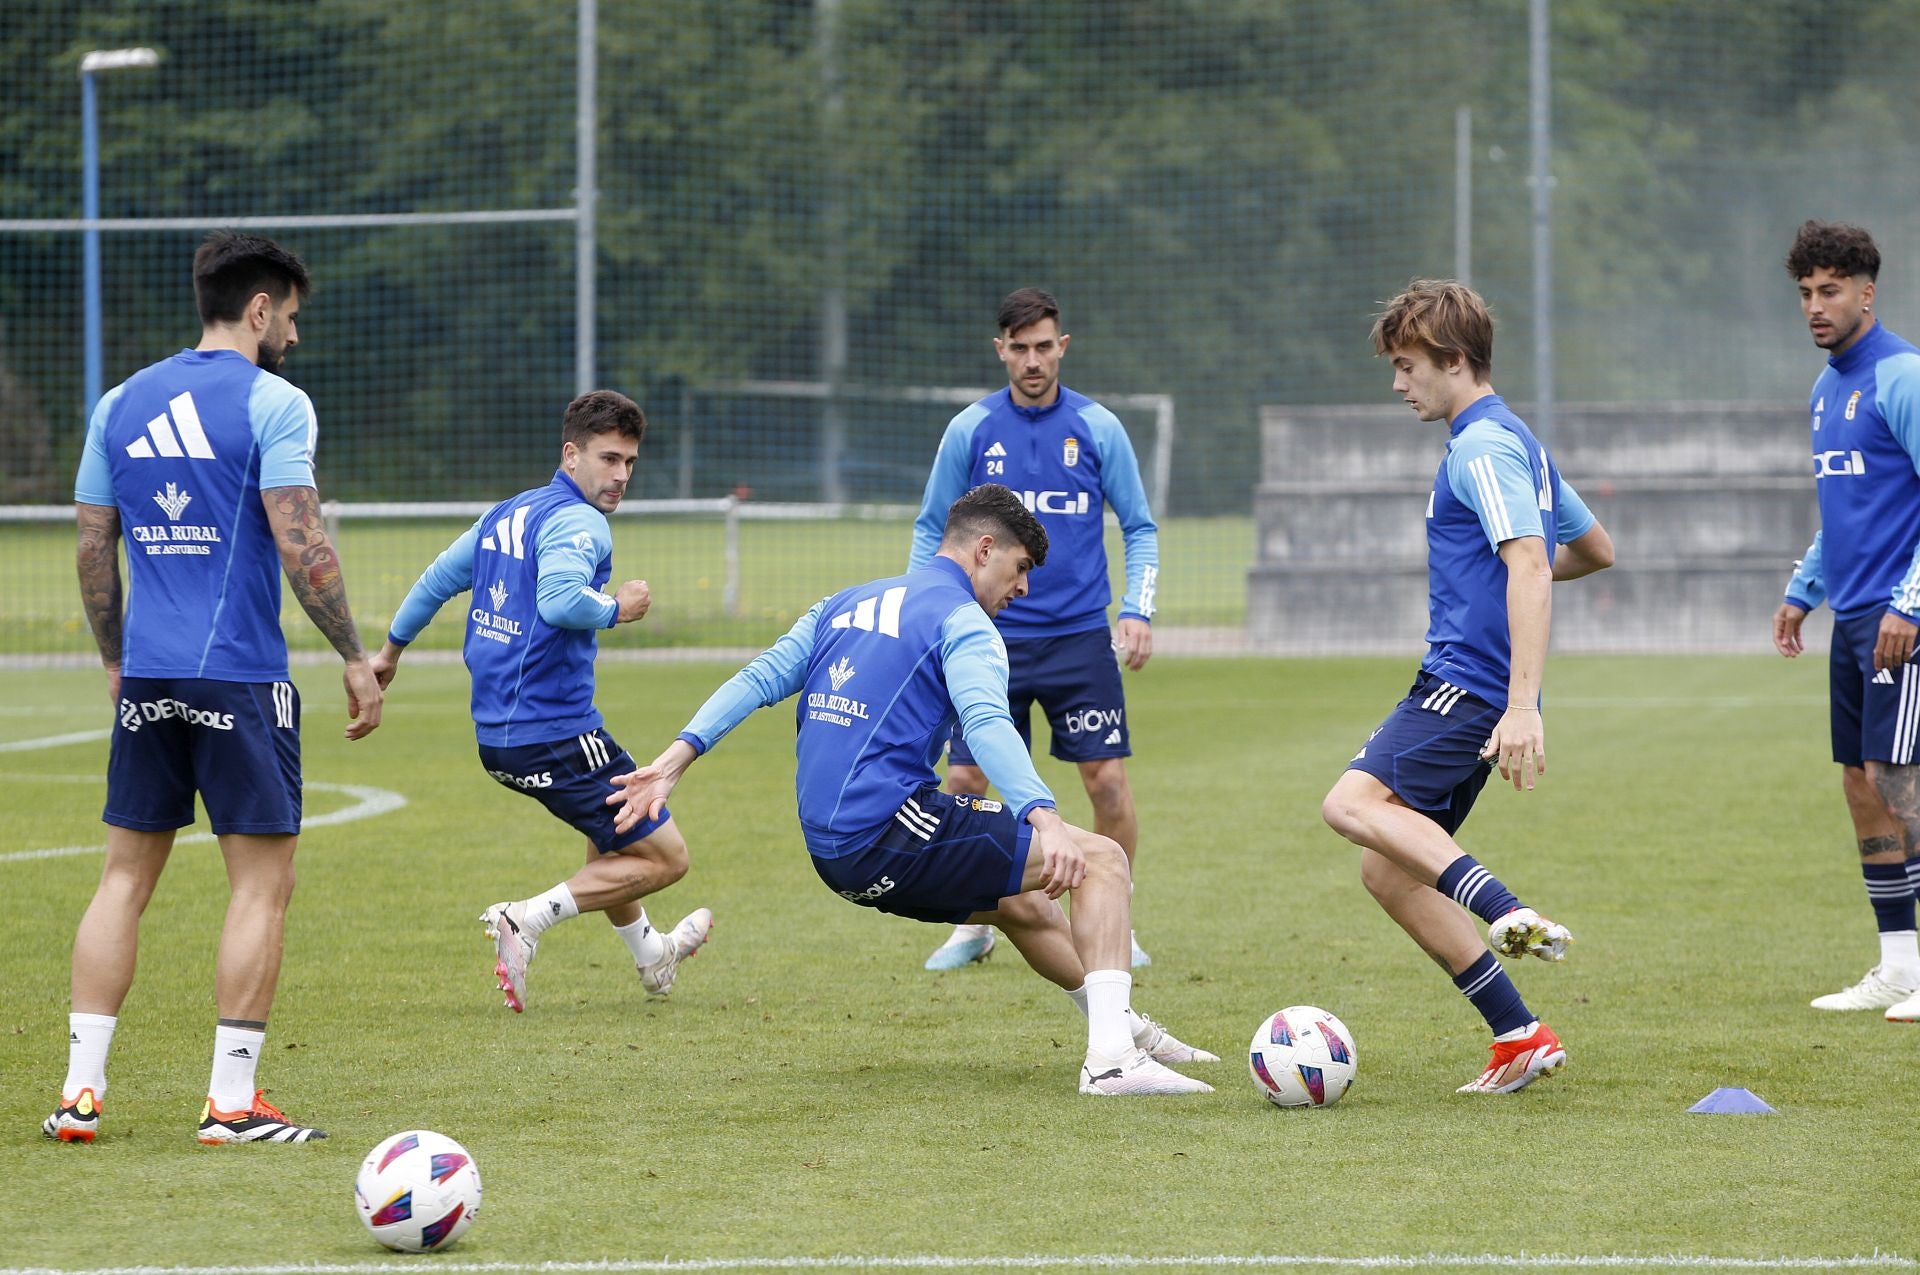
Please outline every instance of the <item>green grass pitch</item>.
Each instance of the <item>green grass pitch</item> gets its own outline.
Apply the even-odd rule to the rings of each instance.
[[[1568,1070],[1510,1099],[1455,1096],[1485,1055],[1484,1031],[1468,1005],[1363,894],[1352,850],[1320,825],[1318,798],[1410,678],[1412,661],[1159,661],[1130,680],[1143,837],[1135,919],[1155,963],[1137,976],[1136,1004],[1227,1061],[1203,1070],[1218,1092],[1183,1100],[1096,1101],[1074,1092],[1084,1026],[1067,1001],[1002,948],[987,965],[936,977],[919,968],[941,931],[848,906],[813,877],[791,818],[791,708],[762,712],[693,770],[673,805],[693,847],[694,872],[650,905],[657,922],[711,905],[718,930],[666,1002],[649,1002],[605,922],[590,916],[550,932],[532,969],[527,1015],[501,1008],[477,912],[566,876],[582,849],[536,806],[486,780],[475,759],[458,665],[405,666],[378,734],[347,745],[333,670],[301,666],[308,779],[399,792],[404,809],[307,833],[263,1081],[291,1116],[328,1127],[331,1140],[304,1147],[201,1148],[190,1139],[208,1075],[212,952],[225,886],[211,845],[181,845],[145,921],[141,971],[115,1041],[105,1133],[95,1146],[53,1146],[36,1132],[63,1073],[68,942],[100,868],[95,854],[23,859],[23,850],[97,844],[104,741],[0,751],[0,877],[9,916],[0,1011],[0,1268],[527,1265],[543,1262],[752,1261],[836,1257],[968,1259],[1134,1257],[1153,1270],[1218,1269],[1220,1257],[1543,1254],[1766,1259],[1920,1255],[1911,1181],[1917,1028],[1809,1011],[1806,999],[1856,978],[1876,951],[1826,737],[1823,664],[1815,660],[1562,658],[1549,667],[1549,776],[1528,796],[1491,783],[1462,839],[1524,898],[1571,926],[1579,941],[1565,966],[1517,966],[1520,989],[1568,1042]],[[441,1129],[474,1151],[487,1184],[483,1216],[450,1256],[408,1260],[377,1249],[354,1218],[350,1185],[360,1157],[389,1132]],[[1247,1078],[1243,1046],[1264,1013],[1300,1001],[1333,1009],[1356,1033],[1360,1077],[1343,1103],[1322,1112],[1269,1109]],[[730,666],[608,663],[600,685],[612,732],[643,759],[668,739]],[[39,669],[0,675],[0,742],[19,743],[108,724],[97,673]],[[1750,1087],[1779,1110],[1772,1116],[1689,1116],[1686,1107],[1721,1085]],[[1070,772],[1045,761],[1070,817],[1086,818]],[[316,791],[310,814],[351,800]]]

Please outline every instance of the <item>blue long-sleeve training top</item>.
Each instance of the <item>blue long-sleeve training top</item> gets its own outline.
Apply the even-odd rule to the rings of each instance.
[[[1049,536],[1047,563],[1030,574],[1028,596],[1009,603],[994,622],[1010,639],[1062,636],[1106,627],[1110,593],[1103,513],[1110,504],[1122,529],[1127,587],[1119,608],[1120,618],[1152,619],[1159,582],[1157,527],[1151,515],[1135,452],[1120,420],[1098,403],[1062,385],[1054,404],[1033,409],[1013,404],[1009,388],[990,395],[955,415],[943,435],[914,526],[909,569],[925,566],[938,550],[950,504],[981,483],[1000,483],[1015,491],[1044,526]]]
[[[934,765],[957,718],[980,766],[1018,817],[1055,804],[1013,725],[1007,706],[1008,668],[1004,646],[958,562],[938,556],[924,568],[843,591],[812,607],[783,637],[712,694],[679,737],[703,755],[756,709],[798,694],[795,784],[799,817],[809,852],[819,858],[840,858],[874,843],[914,792],[939,782]]]

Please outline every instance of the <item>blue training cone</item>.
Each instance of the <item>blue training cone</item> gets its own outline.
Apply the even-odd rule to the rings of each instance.
[[[1705,1097],[1688,1109],[1689,1113],[1714,1114],[1756,1114],[1775,1113],[1775,1109],[1747,1088],[1721,1087],[1713,1090]]]

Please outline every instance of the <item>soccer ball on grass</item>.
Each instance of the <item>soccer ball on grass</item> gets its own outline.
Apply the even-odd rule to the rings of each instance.
[[[471,1225],[481,1205],[482,1185],[474,1158],[455,1140],[433,1131],[417,1130],[394,1134],[377,1145],[362,1163],[355,1184],[356,1211],[375,1239],[390,1249],[406,1252],[433,1251],[450,1247]]]
[[[1358,1061],[1352,1035],[1340,1019],[1318,1007],[1290,1006],[1264,1018],[1251,1040],[1249,1064],[1254,1081],[1267,1100],[1280,1107],[1325,1107],[1337,1102],[1353,1082]]]

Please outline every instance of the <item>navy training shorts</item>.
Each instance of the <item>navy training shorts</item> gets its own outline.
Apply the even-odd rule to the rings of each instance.
[[[1131,756],[1130,733],[1126,720],[1123,681],[1108,628],[1057,637],[1005,640],[1010,672],[1008,695],[1013,722],[1030,749],[1032,741],[1031,708],[1037,698],[1051,726],[1052,740],[1049,751],[1054,758],[1074,763]],[[957,727],[948,748],[950,764],[977,766]]]
[[[1374,776],[1410,807],[1437,821],[1451,836],[1462,825],[1495,765],[1480,755],[1504,711],[1422,669],[1409,692],[1367,740],[1348,767]]]
[[[614,830],[619,806],[605,804],[613,791],[612,777],[639,769],[632,757],[603,730],[598,728],[581,735],[527,745],[502,747],[479,743],[479,757],[488,774],[503,786],[539,801],[550,813],[588,837],[601,854],[615,853],[653,833],[673,816],[664,806],[657,819],[644,819],[624,834]]]
[[[855,904],[925,922],[958,923],[974,913],[995,909],[1002,898],[1020,893],[1033,829],[1018,819],[997,800],[949,794],[930,786],[921,788],[903,804],[885,833],[867,848],[839,858],[813,857],[814,869],[829,888]]]
[[[289,681],[251,683],[192,678],[124,677],[111,741],[103,822],[138,831],[169,831],[193,824],[196,791],[215,835],[293,835],[300,831],[302,808],[298,692]]]
[[[1920,734],[1920,653],[1898,669],[1874,670],[1873,655],[1884,608],[1853,619],[1835,619],[1830,648],[1830,716],[1833,758],[1842,765],[1859,767],[1868,759],[1895,765],[1916,764],[1916,736]]]

